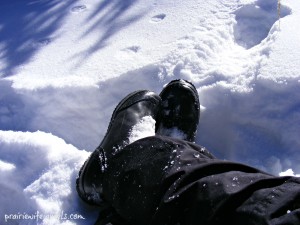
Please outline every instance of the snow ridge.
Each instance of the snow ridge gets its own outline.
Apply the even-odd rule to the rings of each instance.
[[[0,215],[29,213],[58,214],[64,213],[81,215],[82,219],[62,220],[57,217],[44,218],[39,224],[92,224],[97,216],[97,209],[83,204],[76,193],[74,182],[80,167],[104,136],[114,108],[122,98],[132,91],[146,89],[158,92],[172,79],[188,79],[194,83],[199,93],[201,104],[201,117],[196,141],[221,158],[247,163],[275,174],[300,175],[299,137],[300,105],[299,79],[300,49],[298,22],[300,18],[300,4],[296,1],[288,0],[282,1],[280,25],[277,16],[277,0],[236,0],[232,1],[220,0],[203,1],[193,0],[158,1],[88,0],[70,0],[60,1],[32,0],[24,2],[12,0],[4,0],[0,5],[0,169],[1,205],[7,206],[0,209]],[[145,117],[133,130],[130,141],[154,134],[154,119]],[[0,224],[38,224],[34,220],[10,220],[6,222],[4,217],[0,217]]]

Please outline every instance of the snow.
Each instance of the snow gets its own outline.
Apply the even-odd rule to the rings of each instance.
[[[156,135],[155,134],[155,120],[150,116],[146,116],[142,118],[141,119],[138,123],[133,126],[129,133],[128,142],[128,144],[130,144],[142,138],[143,138]]]
[[[293,176],[300,177],[300,174],[294,174],[293,170],[291,169],[287,169],[289,170],[280,173],[279,175],[282,176]]]
[[[188,79],[194,83],[199,93],[201,104],[201,117],[196,142],[204,146],[220,158],[246,163],[274,174],[300,176],[300,139],[300,74],[299,36],[300,3],[292,0],[281,0],[280,21],[278,17],[277,0],[236,0],[232,1],[218,0],[205,1],[193,0],[125,0],[29,0],[25,1],[2,0],[0,4],[0,185],[1,194],[0,224],[93,224],[98,214],[97,209],[86,205],[80,201],[75,189],[75,179],[82,164],[99,143],[105,134],[113,109],[125,95],[139,89],[148,89],[159,93],[165,84],[174,79]],[[146,118],[132,130],[130,141],[153,134],[154,119]],[[36,218],[25,219],[30,215]]]

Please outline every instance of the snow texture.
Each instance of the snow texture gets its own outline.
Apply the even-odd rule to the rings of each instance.
[[[98,210],[83,203],[75,191],[75,179],[82,164],[97,146],[105,134],[113,109],[124,96],[135,90],[146,89],[159,93],[164,86],[173,79],[187,79],[194,83],[199,93],[201,104],[201,117],[196,142],[204,146],[219,158],[246,163],[274,174],[299,176],[300,172],[300,125],[300,28],[300,2],[292,0],[282,0],[279,19],[276,0],[214,0],[208,1],[200,0],[75,0],[30,0],[26,1],[2,0],[0,4],[0,191],[0,224],[84,225],[93,223],[98,215]],[[144,117],[140,124],[132,129],[130,141],[154,134],[154,119]]]

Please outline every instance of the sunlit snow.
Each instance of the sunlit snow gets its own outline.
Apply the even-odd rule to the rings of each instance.
[[[200,124],[195,142],[204,146],[219,158],[246,163],[275,174],[296,176],[300,174],[300,71],[300,26],[300,2],[292,0],[282,0],[279,20],[276,0],[239,0],[235,1],[217,0],[160,0],[51,0],[2,0],[0,4],[0,194],[0,224],[88,225],[94,223],[98,215],[98,209],[86,205],[79,198],[75,189],[75,179],[82,164],[101,141],[105,134],[114,108],[122,98],[132,91],[146,89],[159,93],[164,86],[173,79],[187,79],[193,82],[200,96],[201,108]],[[152,118],[145,118],[131,132],[130,141],[154,134],[154,122]]]

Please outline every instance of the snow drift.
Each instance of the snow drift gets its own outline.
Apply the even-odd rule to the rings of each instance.
[[[281,19],[277,19],[277,0],[265,0],[225,1],[221,0],[203,1],[190,0],[184,1],[102,0],[54,1],[42,0],[17,1],[5,0],[0,3],[0,174],[1,203],[0,224],[92,224],[97,216],[97,209],[86,205],[80,201],[75,190],[75,179],[82,163],[100,142],[105,133],[113,109],[125,95],[138,89],[148,89],[159,93],[165,84],[174,79],[188,79],[194,83],[199,93],[201,105],[201,117],[196,142],[206,147],[218,157],[250,164],[274,174],[287,175],[300,175],[299,135],[300,111],[299,41],[300,33],[298,22],[300,18],[300,3],[290,0],[281,1]],[[145,123],[136,127],[132,139],[153,134],[153,122],[148,118]]]

